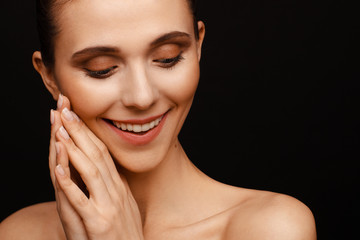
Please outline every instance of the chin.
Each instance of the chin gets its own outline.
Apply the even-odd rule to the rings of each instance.
[[[109,148],[111,154],[115,163],[122,169],[128,172],[135,173],[145,173],[150,172],[158,168],[158,166],[164,164],[165,159],[168,159],[167,156],[169,154],[171,146],[175,144],[167,143],[169,144],[164,144],[151,149],[138,149],[138,151],[124,151],[118,148],[115,149]]]
[[[163,128],[152,141],[145,144],[137,144],[132,141],[132,138],[130,141],[122,136],[123,133],[110,124],[105,120],[101,122],[96,135],[104,142],[113,158],[114,163],[121,169],[133,173],[143,173],[150,172],[157,168],[160,165],[162,165],[172,151],[172,146],[174,146],[177,141],[177,135],[176,126],[172,125],[171,117],[162,121],[164,126],[158,125]]]

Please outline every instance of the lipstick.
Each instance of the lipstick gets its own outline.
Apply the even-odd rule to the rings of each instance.
[[[155,116],[144,119],[133,119],[121,121],[109,120],[104,120],[110,128],[125,141],[133,145],[139,146],[148,144],[156,138],[160,133],[162,128],[165,123],[168,113],[167,111],[165,114]]]

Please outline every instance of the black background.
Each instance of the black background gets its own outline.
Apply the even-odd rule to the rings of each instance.
[[[359,122],[359,66],[358,43],[359,25],[356,8],[345,1],[293,0],[241,1],[203,1],[199,3],[199,17],[206,23],[206,34],[201,64],[201,80],[193,107],[181,133],[180,139],[189,156],[198,167],[210,176],[225,183],[243,187],[267,190],[288,194],[297,198],[309,206],[315,215],[319,239],[345,239],[357,236],[359,223]],[[31,53],[39,48],[35,23],[35,1],[12,0],[1,2],[1,137],[1,172],[0,176],[1,198],[0,221],[16,210],[29,205],[54,199],[47,164],[49,132],[49,111],[55,104],[31,64]]]

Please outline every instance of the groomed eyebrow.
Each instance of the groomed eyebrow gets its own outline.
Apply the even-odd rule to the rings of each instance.
[[[189,41],[191,38],[190,34],[183,32],[178,31],[174,31],[165,34],[159,37],[150,43],[150,47],[154,47],[161,44],[166,43],[168,41],[170,41],[176,38],[187,38]]]
[[[90,47],[86,48],[74,53],[72,56],[72,59],[74,59],[82,56],[104,54],[110,54],[119,53],[120,51],[119,49],[115,47],[100,46],[96,46],[94,47]]]
[[[120,49],[116,47],[106,46],[97,46],[93,47],[89,47],[76,52],[72,55],[71,59],[75,59],[81,57],[91,55],[112,54],[116,54],[120,52]],[[183,32],[177,31],[173,31],[160,36],[150,43],[150,47],[152,48],[165,43],[169,41],[173,40],[177,38],[187,38],[187,40],[190,40],[191,38],[190,34]]]

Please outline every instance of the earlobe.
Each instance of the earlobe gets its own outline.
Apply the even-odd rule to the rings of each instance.
[[[52,71],[47,68],[44,63],[42,59],[42,56],[40,51],[35,51],[33,54],[32,58],[32,62],[35,69],[41,76],[42,79],[45,86],[52,95],[55,101],[58,97],[60,92],[53,75]]]
[[[199,39],[197,41],[197,47],[198,61],[200,61],[201,57],[201,53],[202,45],[205,35],[205,26],[204,22],[200,21],[198,21],[198,25]]]

